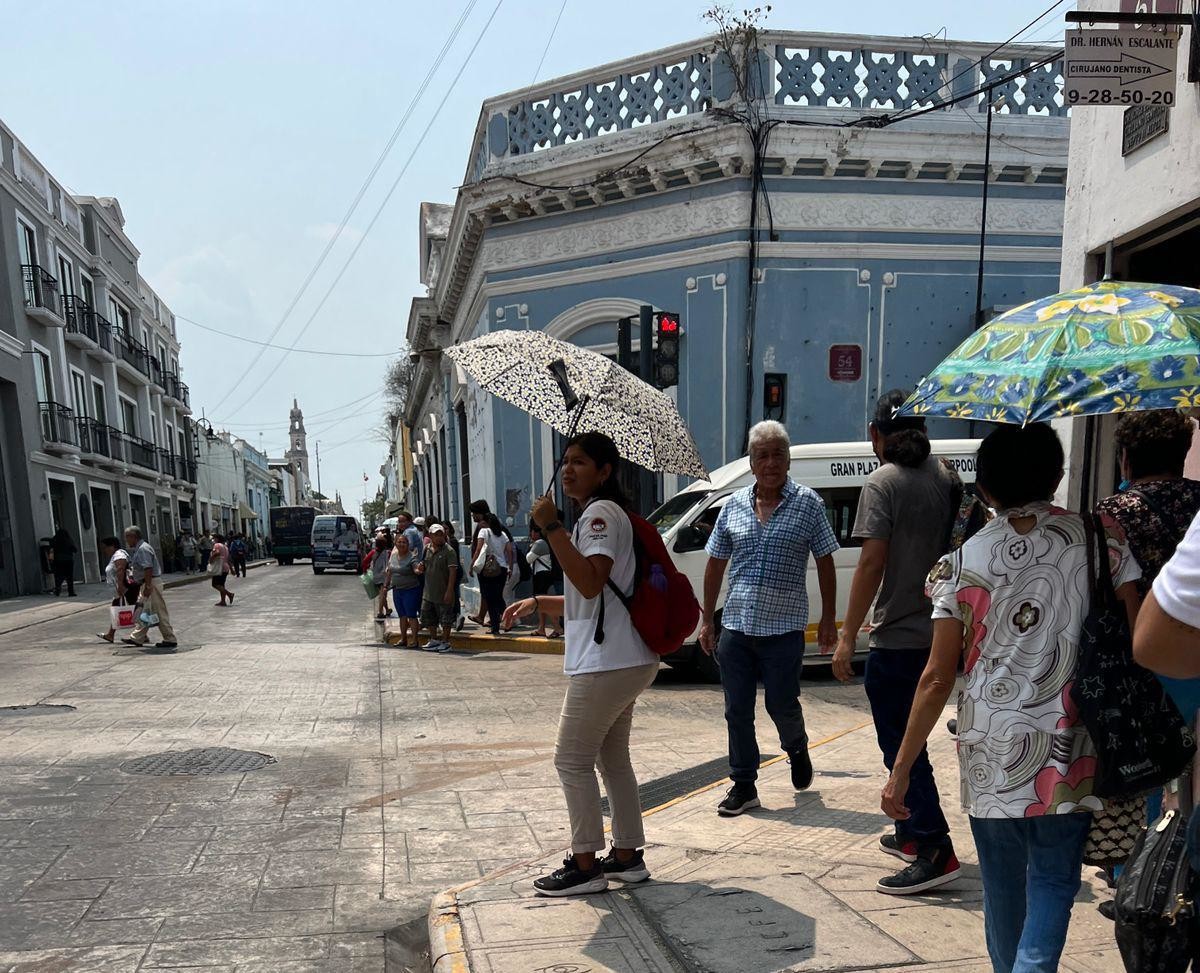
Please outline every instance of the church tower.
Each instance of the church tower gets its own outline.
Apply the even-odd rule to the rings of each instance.
[[[309,457],[306,442],[306,435],[302,412],[295,398],[290,413],[288,449],[284,456],[288,461],[296,464],[303,472],[307,479],[309,475]]]

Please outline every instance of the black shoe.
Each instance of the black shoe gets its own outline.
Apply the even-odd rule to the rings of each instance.
[[[958,719],[951,719],[947,721],[946,728],[951,736],[957,738],[958,734]]]
[[[589,872],[583,872],[577,866],[575,856],[571,855],[563,861],[563,866],[548,875],[535,880],[533,886],[538,893],[545,896],[561,897],[601,892],[607,890],[607,879],[601,865],[598,861]]]
[[[717,808],[719,815],[728,817],[737,816],[750,809],[761,807],[755,786],[751,783],[735,782]]]
[[[1116,912],[1115,901],[1110,899],[1100,902],[1097,907],[1099,912],[1102,916],[1110,921],[1116,922]]]
[[[920,856],[911,864],[900,872],[882,879],[876,884],[877,891],[892,895],[913,895],[934,889],[954,881],[960,875],[960,866],[952,848],[946,848]]]
[[[131,638],[126,637],[121,639],[121,642],[124,644],[141,648],[145,646],[146,642],[139,642]]]
[[[793,786],[797,791],[804,791],[811,786],[813,778],[813,769],[807,746],[801,749],[789,751],[789,762],[791,766],[791,778]]]
[[[910,841],[902,842],[894,833],[882,836],[879,840],[880,850],[887,854],[891,855],[909,863],[915,862],[918,857],[916,842]]]
[[[628,883],[635,883],[645,881],[650,877],[650,873],[644,862],[644,852],[640,849],[635,851],[632,858],[623,862],[616,857],[615,848],[598,863],[607,879]]]
[[[155,647],[161,649],[174,649],[178,646],[176,641],[164,641],[157,642]]]

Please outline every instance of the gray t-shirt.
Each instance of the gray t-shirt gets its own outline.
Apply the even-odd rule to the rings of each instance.
[[[889,540],[888,558],[875,607],[870,644],[872,648],[907,649],[928,649],[932,641],[931,603],[924,590],[928,572],[945,552],[959,481],[936,457],[930,456],[920,467],[910,468],[889,462],[870,474],[862,490],[853,531],[855,538]]]
[[[140,583],[144,580],[146,568],[152,569],[153,575],[156,579],[162,576],[162,568],[154,548],[144,540],[131,551],[129,560],[131,576],[134,582]]]

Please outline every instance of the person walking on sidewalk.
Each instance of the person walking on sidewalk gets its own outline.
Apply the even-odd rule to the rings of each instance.
[[[68,531],[60,526],[51,539],[50,545],[52,558],[51,563],[55,584],[54,593],[55,597],[60,597],[62,587],[65,581],[69,598],[77,596],[74,586],[74,561],[77,548]]]
[[[1102,806],[1095,794],[1096,749],[1069,696],[1088,609],[1089,544],[1102,542],[1110,564],[1113,584],[1132,625],[1138,604],[1136,582],[1142,573],[1114,520],[1103,518],[1103,538],[1093,538],[1081,516],[1055,507],[1051,501],[1063,474],[1064,452],[1050,425],[1000,426],[981,443],[976,461],[976,486],[998,515],[955,552],[939,560],[928,577],[934,623],[933,645],[881,803],[884,812],[901,823],[915,817],[912,799],[913,770],[955,686],[957,662],[965,656],[963,688],[958,702],[958,751],[962,797],[975,841],[983,887],[986,942],[995,972],[1048,973],[1057,970],[1081,876],[1084,851],[1094,811]]]
[[[182,535],[179,547],[184,564],[184,566],[187,576],[195,573],[197,566],[197,545],[195,539],[190,531],[184,531]]]
[[[532,584],[534,596],[554,594],[554,559],[549,544],[536,524],[531,521],[529,527],[531,546],[526,558],[532,572]],[[534,634],[543,637],[560,638],[561,634],[557,627],[559,618],[539,609],[538,616],[538,626]],[[547,634],[546,627],[548,621],[552,626],[552,631]],[[556,511],[556,516],[561,518],[561,514]]]
[[[450,637],[455,618],[455,581],[459,571],[458,554],[448,543],[445,527],[441,523],[435,522],[428,527],[428,542],[423,560],[424,591],[421,609],[421,623],[430,631],[430,639],[424,647],[426,651],[450,651]],[[442,638],[438,639],[439,625]]]
[[[247,572],[247,546],[244,538],[244,534],[238,533],[233,538],[229,546],[230,561],[235,577],[245,577]]]
[[[489,513],[477,534],[473,552],[472,570],[478,575],[481,595],[488,617],[490,629],[493,636],[498,636],[506,607],[504,592],[509,578],[515,570],[513,545],[507,532],[497,516]]]
[[[198,541],[198,547],[200,560],[200,564],[206,569],[210,561],[211,553],[214,543],[213,538],[209,530],[205,530]]]
[[[123,643],[141,647],[147,644],[149,625],[140,616],[148,613],[156,616],[161,638],[155,647],[165,649],[173,649],[177,647],[176,635],[171,623],[161,584],[162,567],[156,551],[143,537],[140,528],[135,525],[126,528],[124,534],[126,549],[129,554],[129,568],[131,581],[139,587],[135,605],[138,610],[137,621],[129,637],[121,639]]]
[[[225,607],[232,604],[234,599],[234,593],[228,590],[226,586],[227,579],[231,569],[229,551],[223,535],[216,534],[212,536],[214,542],[210,552],[207,570],[211,578],[211,585],[219,594],[220,600],[214,607]]]
[[[588,433],[573,439],[566,452],[561,477],[562,490],[581,510],[571,536],[561,527],[553,498],[544,495],[535,502],[530,515],[550,544],[565,574],[564,596],[540,596],[516,602],[503,614],[506,629],[518,619],[541,611],[565,616],[565,670],[569,678],[558,729],[554,760],[565,794],[572,833],[571,852],[562,867],[534,881],[535,891],[546,896],[567,896],[606,890],[608,881],[639,882],[649,878],[642,848],[645,840],[638,786],[630,758],[629,741],[633,711],[638,696],[652,683],[659,669],[658,657],[648,649],[618,598],[606,589],[610,582],[623,591],[632,591],[637,576],[633,528],[626,510],[629,504],[618,482],[620,459],[614,442],[600,433]],[[596,856],[606,845],[596,772],[599,768],[612,811],[612,851],[600,861]],[[605,610],[602,642],[596,642],[602,606]]]
[[[109,536],[100,540],[100,554],[107,559],[105,574],[106,581],[114,590],[113,606],[132,605],[137,601],[139,585],[130,581],[129,570],[129,553],[122,547],[119,538]],[[116,629],[111,623],[109,629],[104,633],[97,633],[100,638],[109,643],[114,642]]]
[[[875,609],[864,685],[884,762],[889,771],[894,766],[920,680],[928,662],[933,636],[931,605],[923,586],[930,569],[950,547],[950,533],[961,496],[961,481],[932,454],[923,419],[893,417],[907,395],[895,389],[879,399],[869,435],[880,466],[865,480],[852,534],[863,542],[850,590],[847,611],[832,665],[834,674],[842,682],[850,681],[858,634],[874,601]],[[894,832],[880,838],[880,850],[909,864],[902,870],[877,882],[877,891],[895,895],[916,894],[953,881],[960,872],[928,755],[923,749],[914,762],[908,796],[911,817],[898,821]]]
[[[760,805],[756,787],[760,758],[754,723],[758,681],[764,683],[766,708],[777,729],[781,746],[789,756],[793,787],[803,791],[811,785],[813,773],[800,694],[800,682],[809,612],[806,582],[809,554],[815,557],[822,605],[817,642],[831,649],[836,639],[836,573],[832,555],[839,547],[817,493],[790,480],[790,439],[783,424],[766,420],[753,427],[749,435],[749,459],[756,483],[734,494],[722,509],[708,541],[700,645],[707,654],[716,653],[724,695],[732,785],[716,810],[722,816],[735,816]],[[715,607],[727,568],[731,578],[717,640]]]

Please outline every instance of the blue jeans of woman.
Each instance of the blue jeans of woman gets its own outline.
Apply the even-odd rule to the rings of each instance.
[[[1065,942],[1073,904],[1080,887],[1083,852],[1092,820],[1091,813],[1072,813],[1023,818],[970,818],[982,875],[987,948],[995,973],[1056,973]]]

